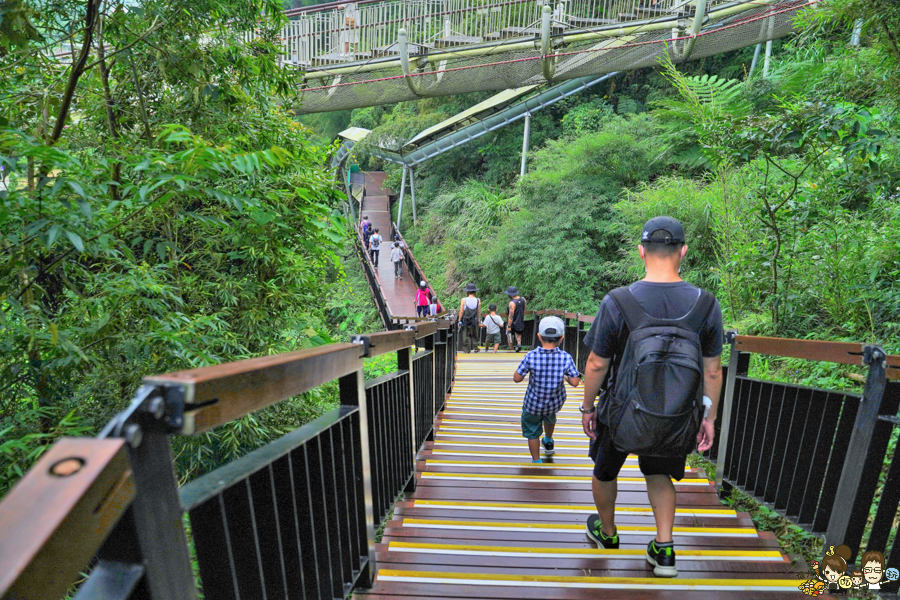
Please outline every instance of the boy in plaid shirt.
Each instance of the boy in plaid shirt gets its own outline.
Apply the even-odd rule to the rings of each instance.
[[[571,355],[558,347],[564,336],[564,324],[558,317],[550,316],[540,320],[538,337],[542,346],[527,353],[513,376],[514,382],[519,383],[530,373],[529,384],[525,394],[521,422],[523,435],[528,441],[529,449],[534,463],[541,463],[539,438],[543,424],[544,436],[542,441],[547,457],[555,452],[552,436],[557,419],[556,414],[562,407],[566,399],[564,382],[568,381],[571,386],[577,387],[580,382],[579,374]]]

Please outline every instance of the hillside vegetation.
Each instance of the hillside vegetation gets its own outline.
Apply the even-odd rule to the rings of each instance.
[[[0,496],[61,435],[92,435],[129,403],[144,376],[324,344],[353,332],[379,327],[363,278],[343,268],[359,269],[354,256],[345,262],[346,228],[333,173],[326,166],[331,149],[310,142],[309,133],[290,114],[297,101],[297,72],[276,63],[282,16],[280,2],[137,1],[127,2],[15,0],[0,3]],[[319,390],[237,421],[201,437],[175,441],[181,479],[193,477],[317,416],[335,400],[329,390]],[[259,36],[248,44],[240,32],[255,30]]]
[[[777,43],[768,78],[759,67],[748,75],[753,48],[678,67],[664,61],[655,69],[628,74],[536,114],[527,175],[518,179],[522,125],[511,126],[425,163],[417,169],[419,221],[413,226],[407,203],[402,218],[417,257],[444,296],[457,296],[465,282],[477,283],[485,300],[502,302],[507,285],[517,285],[534,308],[563,308],[593,314],[605,292],[643,275],[635,247],[642,222],[655,214],[670,214],[685,223],[690,249],[682,276],[715,292],[722,304],[727,325],[747,334],[879,342],[894,352],[900,350],[900,219],[898,93],[897,11],[860,2],[832,1],[801,16],[801,35]],[[387,108],[360,109],[344,116],[350,124],[374,129],[368,144],[403,139],[484,97],[433,99]],[[865,19],[861,47],[850,47],[850,28],[857,17]],[[853,385],[844,375],[820,373],[819,383]],[[371,168],[381,166],[362,146],[355,157]],[[400,177],[392,164],[383,167],[393,173],[395,189]]]

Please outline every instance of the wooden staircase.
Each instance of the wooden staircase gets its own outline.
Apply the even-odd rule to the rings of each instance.
[[[747,513],[737,513],[719,502],[714,487],[702,470],[690,468],[677,486],[678,504],[674,533],[679,577],[672,579],[656,578],[645,558],[645,547],[656,532],[637,458],[631,456],[620,474],[617,512],[621,549],[600,551],[585,535],[585,519],[595,511],[591,495],[592,467],[579,413],[580,390],[570,390],[554,436],[557,452],[547,464],[532,465],[519,423],[525,384],[513,384],[512,374],[524,353],[459,355],[454,391],[436,422],[434,441],[427,442],[417,457],[417,490],[397,504],[377,547],[377,575],[373,589],[353,595],[368,600],[403,598],[567,599],[712,598],[803,598],[797,573],[804,561],[785,556],[772,533],[757,531]]]

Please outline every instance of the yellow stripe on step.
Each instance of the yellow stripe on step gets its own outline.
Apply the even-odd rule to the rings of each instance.
[[[611,550],[605,549],[583,548],[491,546],[452,544],[435,544],[391,541],[388,548],[391,551],[460,555],[469,556],[507,556],[541,558],[585,557],[610,559],[625,558],[638,558],[643,560],[646,555],[646,549],[621,549]],[[677,549],[677,561],[704,560],[720,561],[729,559],[756,562],[764,561],[771,562],[784,562],[786,557],[779,551],[723,550],[687,550]]]
[[[459,480],[504,481],[516,482],[527,481],[579,482],[588,482],[592,480],[593,476],[570,476],[510,475],[471,473],[424,472],[421,477],[428,479]],[[684,479],[680,481],[673,481],[674,486],[689,486],[700,487],[712,485],[705,479]],[[644,477],[637,478],[627,477],[618,477],[616,481],[621,484],[628,485],[647,485]]]
[[[797,579],[684,579],[621,577],[623,578],[577,576],[523,575],[436,572],[383,569],[378,572],[377,580],[384,581],[437,584],[518,587],[534,587],[588,589],[682,590],[695,591],[797,591]]]
[[[425,459],[426,467],[455,467],[478,468],[527,468],[550,469],[593,470],[595,465],[591,462],[577,463],[560,463],[546,462],[542,463],[524,462],[471,461],[451,460],[443,460]],[[623,465],[622,469],[636,471],[640,469],[639,465]],[[686,465],[685,474],[694,474],[698,471]],[[698,481],[707,481],[703,480],[698,479]]]
[[[535,531],[563,533],[585,532],[585,524],[513,522],[500,521],[496,522],[462,521],[429,519],[404,518],[400,520],[403,527],[467,530],[494,531],[518,531],[522,532]],[[679,536],[725,537],[758,537],[757,531],[752,528],[737,528],[681,527],[675,526],[672,533]],[[618,524],[617,529],[617,535],[641,535],[657,532],[655,525],[642,526]]]
[[[536,504],[492,502],[473,502],[434,500],[417,500],[412,505],[417,508],[433,508],[467,510],[501,510],[513,512],[560,512],[564,513],[581,512],[596,513],[596,508],[592,505]],[[729,509],[684,509],[676,508],[676,515],[718,517],[733,518],[737,517],[736,511]],[[652,514],[652,508],[643,506],[637,507],[630,507],[616,506],[616,513],[627,514]]]

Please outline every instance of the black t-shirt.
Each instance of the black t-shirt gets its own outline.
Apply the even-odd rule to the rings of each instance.
[[[644,311],[651,317],[665,319],[678,319],[689,313],[700,295],[700,289],[684,281],[672,283],[661,283],[638,281],[628,287]],[[613,359],[612,366],[603,389],[610,389],[614,384],[615,376],[614,371],[619,359],[624,351],[629,332],[624,318],[614,300],[608,294],[602,301],[596,317],[584,341],[585,345],[600,357]],[[724,336],[720,304],[716,301],[700,332],[701,349],[703,357],[713,357],[721,355]]]
[[[518,332],[524,330],[524,317],[526,302],[524,298],[519,297],[511,301],[515,307],[515,311],[513,317],[512,326],[513,330]]]

